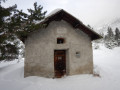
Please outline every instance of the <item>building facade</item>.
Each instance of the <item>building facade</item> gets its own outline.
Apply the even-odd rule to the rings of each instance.
[[[25,41],[25,62],[24,73],[25,77],[30,76],[34,76],[51,77],[49,78],[57,77],[59,78],[65,75],[87,74],[92,74],[93,72],[93,56],[92,45],[91,41],[97,39],[101,38],[100,37],[98,34],[90,30],[88,30],[90,29],[84,26],[78,26],[71,23],[72,18],[73,20],[74,24],[76,20],[74,20],[75,18],[68,13],[63,10],[61,10],[46,18],[48,19],[42,22],[47,24],[46,28],[43,28],[34,32],[30,33],[26,40]],[[63,16],[61,17],[58,15],[62,15]],[[70,19],[66,19],[67,18],[68,18]]]

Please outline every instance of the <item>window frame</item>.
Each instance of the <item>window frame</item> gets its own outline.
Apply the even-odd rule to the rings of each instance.
[[[65,43],[65,39],[61,37],[58,37],[57,40],[57,44],[64,44]],[[60,43],[60,41],[61,41],[61,42]]]

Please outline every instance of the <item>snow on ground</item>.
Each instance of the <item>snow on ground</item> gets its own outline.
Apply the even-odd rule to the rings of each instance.
[[[86,74],[70,76],[67,76],[60,79],[56,79],[39,77],[32,76],[30,77],[24,78],[24,62],[22,61],[18,63],[17,62],[17,61],[8,62],[4,62],[0,63],[0,90],[120,90],[120,70],[120,48],[115,48],[112,50],[106,49],[105,47],[101,46],[101,48],[93,51],[94,59],[94,63],[95,71],[100,74],[100,77],[96,77],[92,75]]]

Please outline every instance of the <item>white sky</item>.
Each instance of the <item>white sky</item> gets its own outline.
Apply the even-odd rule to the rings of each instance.
[[[87,25],[88,24],[92,26],[92,27],[96,25],[100,22],[104,21],[104,22],[108,20],[116,18],[120,18],[120,0],[7,0],[7,2],[3,5],[8,6],[12,5],[17,4],[17,5],[19,9],[23,9],[23,11],[27,12],[28,7],[29,8],[33,8],[33,3],[37,1],[39,5],[42,5],[45,11],[46,10],[47,10],[47,14],[48,14],[53,10],[59,8],[61,8],[72,14],[74,16],[80,20],[85,24]]]

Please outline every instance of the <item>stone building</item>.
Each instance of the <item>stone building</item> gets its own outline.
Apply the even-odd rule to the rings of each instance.
[[[80,21],[70,14],[62,9],[51,14],[44,19],[41,23],[43,24],[43,23],[47,25],[46,27],[31,33],[29,35],[25,41],[25,60],[24,73],[25,77],[30,76],[34,76],[51,77],[49,78],[57,77],[59,78],[65,75],[87,74],[92,74],[93,72],[93,56],[92,45],[91,41],[94,40],[101,38],[101,36],[96,33],[92,30],[86,26]]]

